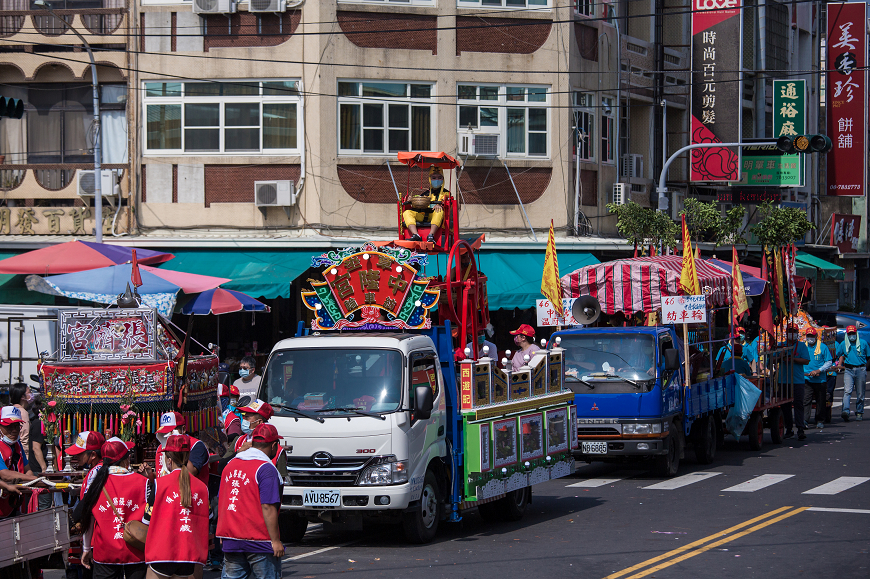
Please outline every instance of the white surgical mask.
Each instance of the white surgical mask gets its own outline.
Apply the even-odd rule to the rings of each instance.
[[[856,342],[857,340],[857,335],[855,334],[850,334],[849,333],[848,338],[850,341],[851,342]]]
[[[808,338],[807,340],[807,344],[810,346],[815,346],[817,342],[817,339],[815,338]]]
[[[251,433],[253,429],[250,422],[247,420],[242,419],[241,424],[241,428],[242,432],[246,434],[250,434]]]
[[[17,439],[11,439],[4,435],[0,435],[0,439],[4,442],[9,445],[14,445],[16,441],[17,443]]]
[[[240,369],[239,371],[239,375],[242,377],[246,377],[248,376],[250,371],[247,369]]]

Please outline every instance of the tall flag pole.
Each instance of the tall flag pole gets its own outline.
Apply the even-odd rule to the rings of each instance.
[[[541,285],[541,292],[551,303],[560,318],[564,318],[564,312],[563,307],[558,263],[555,240],[553,220],[551,220],[547,245]]]
[[[736,247],[732,246],[732,301],[733,325],[739,325],[738,321],[743,314],[749,309],[746,297],[742,273],[740,269]]]
[[[700,286],[695,265],[695,258],[693,254],[689,233],[686,224],[685,214],[682,217],[682,230],[683,258],[681,275],[680,280],[680,286],[686,295],[701,295]]]

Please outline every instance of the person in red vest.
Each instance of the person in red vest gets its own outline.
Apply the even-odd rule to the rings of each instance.
[[[24,448],[19,438],[22,425],[24,421],[21,410],[15,406],[4,406],[0,412],[0,479],[4,480],[3,492],[0,496],[0,519],[16,514],[18,505],[20,501],[20,491],[11,485],[20,481],[27,481],[35,479],[29,466]]]
[[[149,528],[145,551],[145,560],[148,566],[147,579],[161,579],[169,577],[187,577],[195,574],[200,576],[208,555],[209,503],[207,486],[197,478],[192,477],[188,469],[192,440],[188,435],[170,435],[163,448],[164,461],[170,473],[149,482],[146,488],[147,505],[143,521]]]
[[[147,478],[130,470],[130,452],[133,443],[127,443],[114,436],[101,447],[102,463],[93,479],[82,501],[83,509],[82,527],[87,529],[83,536],[83,549],[82,564],[87,568],[93,567],[95,579],[145,579],[146,569],[143,552],[128,545],[123,538],[124,524],[129,521],[141,521],[145,511],[146,501],[145,493]]]
[[[170,472],[163,459],[165,442],[170,434],[185,434],[186,426],[186,419],[181,413],[172,411],[161,415],[160,426],[157,431],[157,437],[163,444],[157,449],[155,457],[155,467],[157,471],[157,476],[164,476]],[[189,436],[192,448],[189,452],[189,462],[186,466],[191,474],[208,486],[209,476],[209,451],[204,442]]]
[[[216,536],[221,539],[224,556],[222,579],[243,579],[250,576],[259,579],[281,579],[281,559],[284,554],[278,523],[282,489],[281,477],[272,461],[279,451],[281,438],[272,424],[258,424],[252,434],[251,447],[239,453],[228,463],[223,472],[219,494],[219,518]]]
[[[258,425],[266,423],[273,416],[274,412],[273,408],[267,403],[259,399],[256,399],[245,406],[238,409],[242,416],[241,430],[246,436],[240,436],[235,443],[235,452],[239,453],[252,447],[252,434]]]
[[[65,452],[72,457],[71,460],[72,465],[75,470],[87,471],[84,483],[81,488],[79,499],[83,499],[91,482],[96,475],[98,471],[95,467],[100,464],[102,458],[101,451],[102,447],[105,443],[105,437],[100,433],[96,431],[83,431],[78,434],[74,443],[67,448]]]
[[[242,434],[241,426],[240,413],[237,407],[240,394],[238,387],[233,384],[228,386],[222,386],[220,396],[227,399],[227,405],[221,416],[221,424],[227,438],[228,444],[233,444],[237,438]]]

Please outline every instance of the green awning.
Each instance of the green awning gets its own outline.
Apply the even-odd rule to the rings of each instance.
[[[820,258],[804,252],[799,251],[796,255],[795,264],[795,268],[798,275],[815,279],[820,278],[818,277],[836,280],[844,280],[844,268]]]
[[[253,249],[223,250],[179,250],[173,249],[174,259],[162,264],[164,268],[183,272],[228,278],[233,281],[222,284],[223,288],[239,291],[256,298],[270,299],[280,297],[287,298],[291,297],[291,283],[310,266],[312,256],[319,253],[311,249],[280,251],[261,251]]]
[[[0,304],[21,305],[54,305],[55,301],[55,296],[44,294],[38,292],[27,290],[25,283],[26,275],[8,274],[0,274]],[[22,252],[10,251],[0,251],[0,260],[19,255]]]
[[[509,309],[517,308],[526,309],[535,307],[535,300],[544,298],[540,291],[545,255],[545,251],[490,251],[482,250],[479,255],[479,267],[487,276],[487,289],[490,310],[494,310],[502,308]],[[582,267],[600,263],[598,259],[586,252],[558,251],[560,275],[564,275]]]

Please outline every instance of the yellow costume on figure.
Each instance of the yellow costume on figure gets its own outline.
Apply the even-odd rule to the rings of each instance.
[[[431,223],[431,230],[427,238],[427,242],[434,242],[434,238],[444,219],[444,211],[443,202],[450,197],[450,191],[444,187],[444,179],[442,171],[438,166],[431,166],[429,173],[430,189],[429,193],[430,207],[428,211],[416,211],[412,209],[405,210],[402,215],[406,226],[412,234],[411,240],[418,241],[422,240],[417,230],[417,223],[426,222]]]

